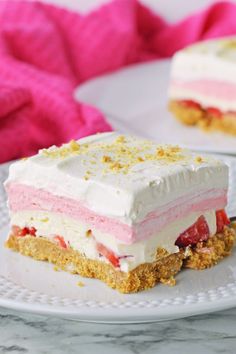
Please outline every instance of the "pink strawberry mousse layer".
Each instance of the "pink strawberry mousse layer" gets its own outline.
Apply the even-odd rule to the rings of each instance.
[[[209,210],[215,210],[224,208],[227,202],[226,189],[217,189],[203,190],[197,194],[190,194],[180,198],[148,214],[143,221],[129,225],[115,219],[100,215],[89,209],[77,200],[64,197],[56,196],[49,192],[44,190],[21,184],[12,183],[7,186],[7,190],[9,199],[9,206],[12,213],[28,210],[32,210],[53,212],[65,215],[83,222],[105,233],[113,235],[120,243],[131,244],[139,240],[146,239],[159,232],[166,226],[174,221],[185,217],[191,213],[196,212],[202,213]]]
[[[203,96],[203,95],[206,96],[221,99],[219,100],[231,101],[235,101],[236,93],[236,84],[235,84],[228,82],[212,80],[208,80],[204,79],[191,81],[175,79],[171,81],[171,90],[187,90],[195,92]]]

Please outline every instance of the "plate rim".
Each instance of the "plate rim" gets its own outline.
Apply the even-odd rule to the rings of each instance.
[[[171,308],[171,312],[166,313],[165,308],[157,307],[155,312],[153,308],[142,307],[144,308],[138,308],[138,314],[134,314],[133,308],[122,310],[117,308],[115,312],[113,307],[112,310],[112,315],[109,309],[104,308],[96,309],[96,314],[93,307],[89,309],[84,307],[79,308],[79,311],[73,307],[66,307],[37,304],[32,304],[20,301],[4,299],[0,297],[0,306],[7,309],[47,316],[46,315],[57,317],[71,319],[84,322],[107,323],[142,323],[155,322],[178,319],[200,315],[213,313],[232,308],[236,306],[236,291],[234,296],[228,297],[222,300],[222,299],[201,303],[201,307],[198,303],[193,304],[175,305]]]

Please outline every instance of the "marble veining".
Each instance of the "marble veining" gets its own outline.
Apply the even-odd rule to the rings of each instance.
[[[236,316],[236,308],[216,313],[205,315],[170,321],[145,324],[105,324],[85,323],[58,318],[41,316],[12,311],[6,309],[0,308],[0,354],[10,353],[19,354],[23,353],[38,354],[63,354],[68,353],[73,354],[77,353],[84,354],[117,354],[121,353],[134,354],[152,354],[156,353],[161,354],[192,354],[235,353],[236,339],[236,328],[235,324]]]

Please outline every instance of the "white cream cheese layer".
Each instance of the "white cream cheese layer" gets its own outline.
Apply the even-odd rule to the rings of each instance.
[[[125,136],[123,142],[118,133],[104,133],[77,140],[80,147],[79,152],[64,155],[57,154],[58,150],[54,147],[42,151],[37,155],[11,165],[9,177],[6,184],[15,183],[23,184],[48,191],[55,195],[68,197],[79,201],[95,212],[121,221],[130,225],[144,219],[147,214],[185,195],[214,188],[227,189],[228,185],[228,168],[224,163],[209,157],[205,157],[199,160],[196,155],[187,150],[178,148],[176,153],[170,154],[170,158],[162,158],[162,152],[169,148],[131,136]],[[68,144],[62,147],[62,152],[72,146]],[[129,152],[123,156],[121,152],[123,147]],[[121,140],[117,143],[119,154],[115,149],[117,139]],[[175,161],[170,159],[177,156]],[[130,167],[122,169],[126,165]],[[154,159],[158,154],[158,158]]]
[[[21,227],[35,227],[37,231],[36,235],[45,237],[51,240],[57,235],[61,235],[68,244],[74,249],[85,255],[88,258],[108,262],[106,258],[102,257],[96,249],[96,242],[101,243],[114,252],[120,261],[120,269],[126,273],[141,264],[153,262],[155,258],[156,251],[158,247],[166,249],[170,253],[174,253],[178,252],[179,248],[175,246],[175,242],[179,235],[190,226],[195,223],[200,215],[204,215],[209,227],[211,236],[216,233],[216,220],[215,211],[212,210],[204,213],[191,213],[186,217],[170,224],[160,232],[154,235],[147,240],[128,245],[120,243],[110,234],[105,234],[95,229],[91,230],[91,234],[89,238],[87,231],[91,229],[88,225],[65,216],[47,212],[29,211],[24,211],[13,214],[11,218],[11,224]]]

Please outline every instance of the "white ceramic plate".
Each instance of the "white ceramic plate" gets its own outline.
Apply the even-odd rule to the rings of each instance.
[[[169,143],[180,144],[196,150],[221,153],[236,154],[236,137],[226,135],[222,133],[207,133],[195,127],[188,127],[181,124],[173,118],[171,114],[167,111],[167,95],[170,65],[170,60],[156,61],[145,64],[134,65],[111,74],[107,75],[91,80],[80,86],[75,92],[75,98],[80,101],[90,104],[98,108],[105,114],[115,130],[122,132],[127,132],[153,139],[161,143]]]
[[[38,262],[4,248],[4,243],[8,230],[8,220],[4,194],[0,183],[0,238],[0,306],[18,310],[50,315],[50,314],[83,321],[127,323],[157,321],[178,318],[217,311],[236,306],[236,252],[209,270],[199,271],[188,270],[180,272],[177,277],[177,285],[173,287],[158,285],[153,289],[136,294],[128,295],[120,294],[99,281],[80,277],[63,272],[55,272],[52,265],[44,262]],[[230,166],[230,196],[228,212],[231,216],[236,214],[236,158],[224,158]],[[7,171],[7,165],[0,167],[0,180],[6,179]],[[84,288],[77,285],[78,281],[84,282]]]

